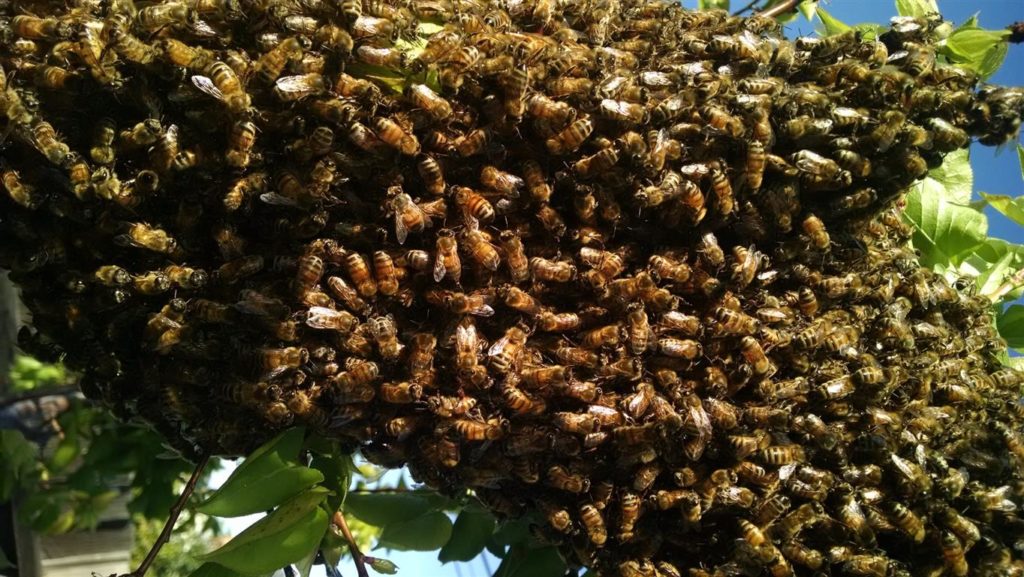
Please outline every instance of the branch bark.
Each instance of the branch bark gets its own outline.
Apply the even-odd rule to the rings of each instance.
[[[795,10],[802,0],[787,0],[772,7],[757,13],[760,16],[772,17],[773,18],[778,16]]]
[[[333,524],[341,529],[343,535],[349,545],[350,551],[357,570],[358,577],[369,577],[363,556],[348,526],[344,516],[341,511],[336,511],[332,519]]]
[[[209,456],[203,456],[197,464],[181,495],[170,510],[170,515],[162,531],[146,556],[135,571],[131,572],[130,577],[143,577],[157,556],[162,546],[168,542],[171,534],[178,518],[189,498],[194,491],[199,478],[209,461]]]

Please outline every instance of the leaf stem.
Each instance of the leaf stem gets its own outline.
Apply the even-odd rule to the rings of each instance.
[[[1005,295],[1019,287],[1024,285],[1024,269],[1021,269],[1008,278],[994,291],[990,294],[986,295],[991,299],[993,303],[998,303]]]
[[[157,556],[160,550],[168,541],[178,518],[196,487],[198,480],[209,461],[209,455],[203,455],[197,464],[181,495],[171,508],[170,515],[157,539],[146,556],[135,571],[130,574],[131,577],[143,577]]]
[[[341,529],[343,535],[348,543],[357,571],[358,577],[369,577],[368,572],[365,565],[363,556],[348,526],[342,511],[336,511],[333,516],[332,521],[334,525]]]
[[[757,13],[759,16],[772,17],[776,17],[796,9],[801,0],[787,0],[772,7]]]

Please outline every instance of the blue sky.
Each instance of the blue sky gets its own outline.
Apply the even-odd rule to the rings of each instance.
[[[1000,153],[992,148],[974,145],[971,150],[971,159],[974,169],[975,191],[1016,196],[1024,194],[1024,185],[1014,146],[1008,146]],[[456,563],[443,566],[437,561],[436,552],[420,553],[402,553],[394,552],[385,555],[400,566],[400,575],[407,577],[488,577],[501,560],[492,557],[480,558],[468,563]],[[996,29],[1003,28],[1016,21],[1024,21],[1024,0],[938,0],[938,4],[944,16],[956,25],[978,11],[981,27]],[[885,22],[896,13],[893,0],[833,0],[822,5],[835,17],[848,24],[867,22]],[[1024,45],[1012,45],[1009,50],[1004,65],[990,80],[996,84],[1024,86]],[[990,226],[990,236],[1024,244],[1024,233],[1018,226],[991,210],[987,210]],[[801,18],[789,26],[796,34],[814,34],[814,25]],[[237,533],[257,517],[234,520],[227,526],[230,531]],[[341,567],[343,575],[354,575],[355,571],[349,561]],[[695,8],[698,0],[683,0],[683,6]],[[231,469],[227,469],[214,477],[224,480]],[[313,574],[319,577],[324,575],[322,568],[317,568]],[[733,0],[733,4],[741,6],[747,3],[741,0]]]

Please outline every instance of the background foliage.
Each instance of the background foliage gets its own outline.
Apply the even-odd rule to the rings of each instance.
[[[486,551],[501,560],[494,577],[556,577],[568,570],[557,550],[535,540],[528,527],[537,519],[498,520],[467,492],[446,496],[387,480],[378,469],[342,454],[334,444],[292,428],[251,454],[216,492],[201,483],[171,541],[150,571],[152,575],[260,576],[289,565],[305,576],[316,561],[332,569],[353,546],[364,553],[371,550],[434,551],[442,563],[469,561]],[[192,466],[169,451],[154,459],[162,444],[156,433],[139,426],[117,422],[107,413],[78,400],[57,421],[56,432],[43,446],[30,441],[18,431],[0,429],[0,502],[18,496],[26,513],[21,520],[39,532],[57,533],[94,527],[101,511],[115,496],[118,479],[128,479],[139,541],[133,556],[140,559],[147,552]],[[921,264],[991,299],[998,330],[1014,353],[1024,352],[1024,305],[1015,302],[1024,290],[1024,245],[1011,240],[1024,237],[1022,228],[1008,240],[990,237],[986,206],[1024,228],[1024,196],[981,192],[973,199],[974,177],[967,149],[949,154],[942,165],[914,186],[906,200],[904,216],[916,228],[912,243],[919,252]],[[939,60],[975,71],[985,79],[999,68],[1008,50],[1008,30],[983,30],[975,17],[945,29]],[[818,0],[763,0],[731,7],[740,11],[792,5],[778,18],[785,23],[801,17],[813,22],[823,36],[855,29],[869,39],[882,27],[872,23],[849,25],[833,17]],[[14,392],[67,384],[65,369],[19,356],[11,373]],[[218,530],[216,518],[230,518],[263,512],[267,515],[217,550],[209,551],[203,546]],[[921,16],[938,11],[934,0],[894,0],[898,15]],[[365,557],[368,566],[381,573],[394,573],[398,567],[384,558]],[[730,8],[730,0],[697,0],[700,9]],[[336,521],[341,510],[354,539],[350,544]],[[377,78],[398,91],[409,78]],[[1024,147],[1016,145],[1024,180]],[[1004,361],[1024,368],[1018,354]],[[434,30],[427,24],[418,31],[425,38]],[[407,50],[421,50],[424,42],[411,42]]]

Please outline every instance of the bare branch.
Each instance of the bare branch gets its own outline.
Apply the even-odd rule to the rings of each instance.
[[[344,516],[340,510],[333,514],[332,523],[341,529],[343,535],[349,545],[350,551],[356,566],[358,577],[369,577],[363,556],[348,526]]]
[[[182,493],[170,510],[170,515],[162,531],[146,556],[135,571],[130,574],[131,577],[143,577],[157,556],[162,546],[168,542],[176,522],[189,498],[194,491],[199,478],[209,461],[209,456],[203,456],[196,466]]]
[[[787,0],[783,2],[765,10],[757,13],[759,16],[774,17],[790,12],[795,11],[801,0]]]

